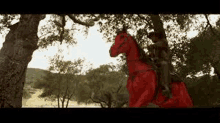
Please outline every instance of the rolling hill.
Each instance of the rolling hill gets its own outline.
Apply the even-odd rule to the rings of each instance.
[[[41,77],[45,76],[48,71],[36,68],[27,68],[26,75],[26,81],[24,85],[23,96],[24,99],[29,99],[31,96],[31,94],[34,94],[36,90],[36,89],[33,88],[33,86],[37,79],[41,78]]]

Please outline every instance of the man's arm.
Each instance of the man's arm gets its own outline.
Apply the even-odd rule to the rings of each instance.
[[[154,44],[147,47],[148,50],[159,49],[164,49],[168,48],[168,43],[166,41],[160,40],[162,41],[159,41]]]
[[[159,41],[154,44],[154,48],[167,48],[168,47],[168,43],[164,40],[161,40]]]
[[[162,49],[161,55],[163,58],[164,59],[168,61],[169,59],[169,57],[167,53],[163,50]]]

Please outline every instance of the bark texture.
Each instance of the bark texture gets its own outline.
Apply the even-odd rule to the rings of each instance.
[[[155,32],[161,32],[162,33],[164,38],[166,39],[166,36],[165,31],[163,27],[163,24],[161,20],[159,15],[157,14],[155,15],[150,15],[151,19],[153,23],[154,28],[153,26]]]
[[[23,89],[25,81],[26,72],[28,64],[31,61],[33,52],[38,48],[37,44],[38,42],[38,38],[37,34],[38,30],[38,26],[41,19],[42,19],[46,16],[44,15],[30,15],[22,14],[19,22],[9,27],[10,29],[9,33],[6,36],[5,41],[1,50],[0,51],[0,104],[1,108],[21,108],[22,106],[22,101]]]
[[[213,48],[212,52],[210,56],[212,60],[211,65],[212,65],[214,69],[214,72],[218,77],[220,81],[220,41],[218,40],[216,40],[213,44]]]

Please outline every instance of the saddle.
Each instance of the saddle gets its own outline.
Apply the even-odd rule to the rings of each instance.
[[[158,65],[158,63],[157,59],[151,58],[150,57],[149,62],[148,64],[152,65],[152,69],[156,71],[157,75],[159,74],[158,71],[159,73],[158,67],[157,63]],[[178,74],[174,73],[175,72],[170,72],[171,80],[171,82],[183,82],[183,81]]]
[[[170,73],[171,77],[171,82],[183,82],[183,80],[179,77],[180,76],[175,73]]]

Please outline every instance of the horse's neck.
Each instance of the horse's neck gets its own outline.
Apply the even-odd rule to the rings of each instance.
[[[139,57],[140,57],[140,54],[138,48],[137,49],[136,45],[132,45],[130,50],[126,55],[127,64],[129,72],[129,74],[131,74],[135,72],[143,70],[147,70],[149,67],[147,64],[142,62]]]
[[[140,53],[138,52],[138,48],[134,46],[136,45],[132,44],[131,48],[127,55],[127,61],[132,60],[139,60]]]

